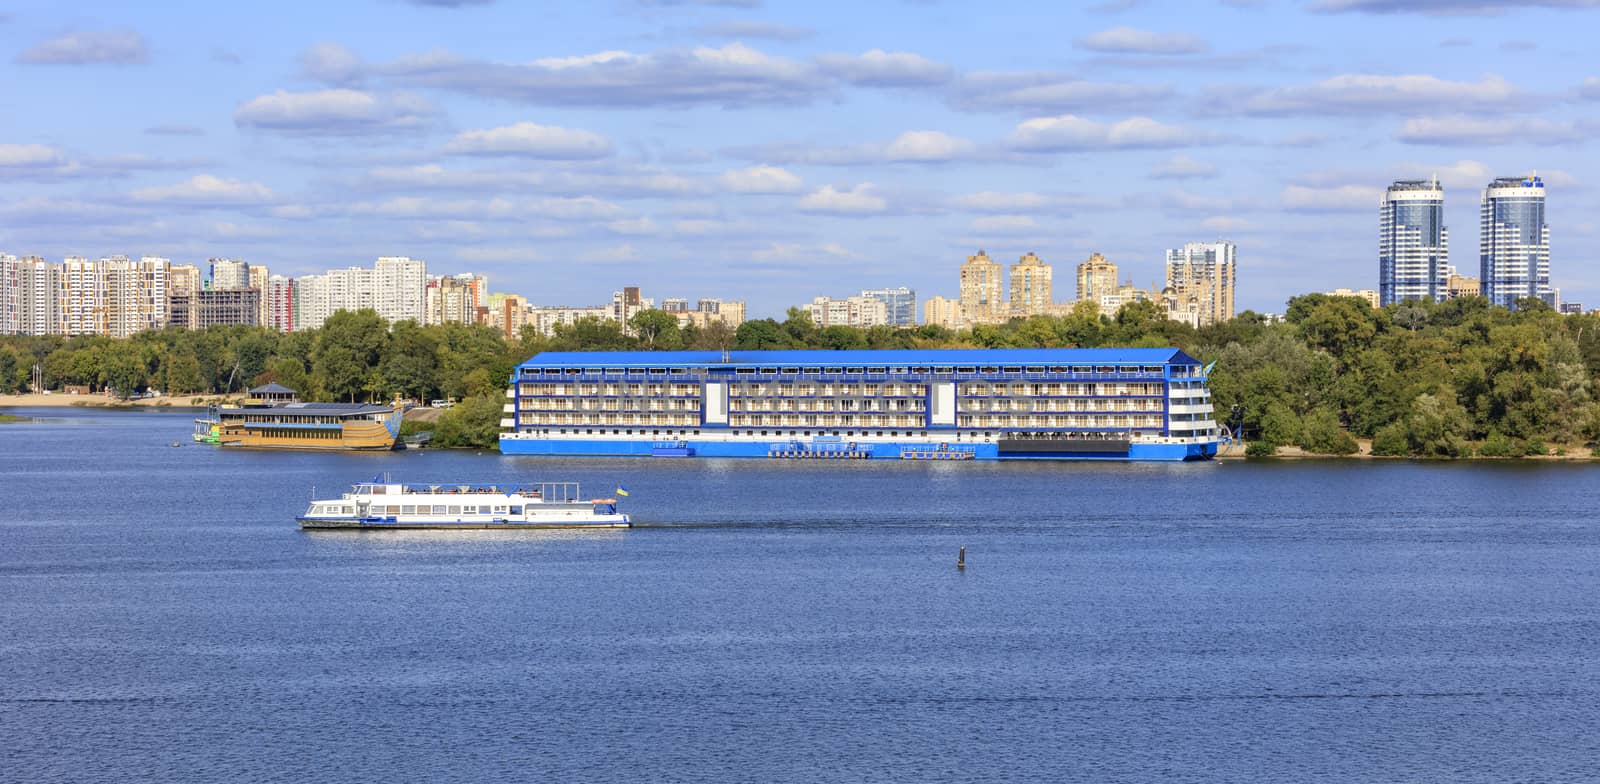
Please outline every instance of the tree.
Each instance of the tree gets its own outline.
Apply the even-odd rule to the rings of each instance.
[[[499,398],[485,395],[467,398],[442,414],[433,431],[432,443],[439,446],[489,448],[497,447],[502,405]]]
[[[645,309],[636,313],[629,320],[629,327],[648,350],[676,350],[682,346],[681,335],[676,316],[665,311],[653,309]]]
[[[369,370],[376,368],[384,355],[388,340],[387,324],[375,311],[365,309],[358,311],[339,311],[326,320],[313,349],[313,372],[319,386],[334,398],[353,402],[367,388]]]
[[[786,347],[788,342],[783,331],[776,322],[770,319],[747,321],[740,325],[735,332],[735,347],[744,350],[760,350],[782,348]]]
[[[183,351],[169,356],[165,363],[166,390],[168,394],[194,394],[202,391],[204,387],[198,360],[190,353]]]
[[[129,352],[114,352],[104,366],[102,380],[106,387],[122,400],[133,397],[145,383],[146,371],[138,357]]]
[[[386,354],[382,362],[381,369],[386,389],[402,397],[424,401],[430,400],[437,389],[436,378],[439,368],[439,344],[432,334],[414,321],[409,319],[395,323],[392,328]]]

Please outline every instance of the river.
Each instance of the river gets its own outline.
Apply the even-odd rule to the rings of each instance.
[[[510,458],[491,453],[302,454],[221,450],[189,443],[191,413],[34,409],[36,421],[0,425],[0,782],[687,781],[701,782],[1586,781],[1600,772],[1600,605],[1600,469],[1585,464],[1429,463],[1354,460],[1180,464],[952,464]],[[633,530],[570,532],[300,532],[293,522],[314,489],[325,495],[387,471],[398,481],[581,481],[595,495],[626,484]]]

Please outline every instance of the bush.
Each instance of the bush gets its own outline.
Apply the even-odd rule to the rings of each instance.
[[[1382,428],[1375,434],[1372,443],[1372,454],[1383,456],[1403,456],[1411,453],[1410,445],[1404,426],[1398,423],[1393,423]]]
[[[1497,431],[1491,431],[1477,451],[1479,455],[1487,457],[1515,457],[1521,455],[1521,451],[1506,437]]]
[[[1353,454],[1359,451],[1358,443],[1341,427],[1337,417],[1332,411],[1325,408],[1318,408],[1303,418],[1303,427],[1300,445],[1309,452],[1320,454],[1344,455]]]
[[[433,430],[432,445],[442,447],[493,448],[497,446],[500,431],[499,426],[502,405],[499,399],[487,396],[477,396],[468,398],[447,411],[440,417]]]
[[[1277,446],[1267,441],[1257,440],[1249,443],[1245,451],[1246,457],[1273,457],[1276,453]]]
[[[1542,439],[1535,437],[1525,441],[1523,447],[1523,454],[1531,456],[1538,456],[1547,455],[1551,452]]]

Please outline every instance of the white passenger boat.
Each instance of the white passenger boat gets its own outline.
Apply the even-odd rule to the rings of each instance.
[[[578,483],[494,484],[407,484],[376,481],[358,484],[337,499],[314,499],[304,514],[296,518],[302,529],[444,529],[615,528],[631,526],[628,514],[618,513],[616,498],[583,499]]]

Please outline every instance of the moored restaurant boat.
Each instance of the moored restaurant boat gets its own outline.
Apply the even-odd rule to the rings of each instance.
[[[616,498],[584,499],[578,483],[487,484],[406,484],[375,480],[357,484],[337,499],[315,499],[297,520],[303,529],[447,529],[618,528],[631,526],[629,515],[618,512]]]
[[[391,450],[398,440],[404,410],[402,406],[389,404],[319,403],[300,402],[293,390],[274,383],[250,390],[248,399],[241,405],[212,407],[205,418],[195,420],[194,441],[228,447],[309,450]]]

